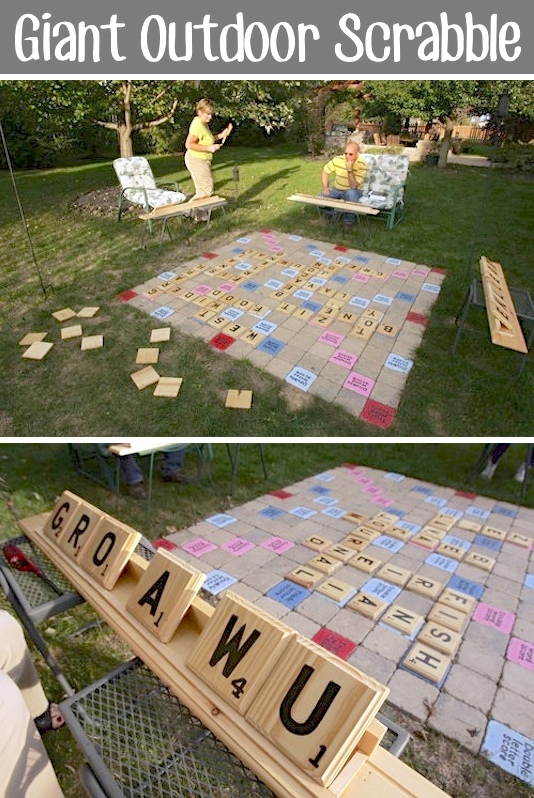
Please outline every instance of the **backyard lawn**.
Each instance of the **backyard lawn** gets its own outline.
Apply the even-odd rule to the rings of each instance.
[[[504,458],[492,483],[479,478],[469,481],[469,474],[480,453],[480,444],[385,444],[265,444],[268,478],[263,477],[256,444],[242,446],[240,468],[233,500],[228,496],[229,464],[225,444],[214,444],[212,483],[205,478],[192,485],[167,485],[155,477],[152,520],[147,525],[146,504],[122,496],[118,508],[113,495],[104,487],[74,473],[65,444],[0,444],[0,542],[20,533],[16,519],[50,511],[58,494],[68,489],[154,540],[219,512],[230,512],[231,507],[344,463],[358,463],[415,477],[436,484],[474,492],[514,504],[518,503],[519,486],[512,477],[525,452],[524,446],[513,446]],[[482,756],[473,756],[458,744],[441,736],[407,714],[388,706],[386,713],[412,732],[412,740],[402,758],[455,798],[527,798],[531,789],[491,764]],[[85,604],[46,622],[43,634],[64,671],[77,688],[90,684],[131,656],[125,645],[104,624],[78,635],[79,628],[95,621],[95,613]],[[84,794],[77,779],[77,769],[84,759],[67,729],[44,738],[66,797],[79,798]],[[49,696],[57,700],[62,697],[60,688],[41,659],[37,657],[39,670]],[[194,476],[196,463],[193,453],[187,455],[186,470]],[[534,508],[534,492],[531,488],[522,504]],[[7,608],[7,601],[0,595],[0,607]]]
[[[134,435],[223,436],[523,436],[531,434],[529,418],[533,413],[533,374],[529,365],[517,383],[512,379],[517,355],[490,344],[485,313],[479,319],[483,335],[464,336],[455,356],[451,351],[455,333],[454,320],[481,253],[503,264],[510,286],[531,288],[531,224],[534,201],[534,184],[527,176],[493,169],[450,166],[445,170],[413,165],[406,192],[406,218],[392,232],[373,220],[370,239],[363,241],[356,229],[332,231],[311,208],[286,202],[292,192],[319,192],[322,161],[306,158],[294,148],[267,145],[262,149],[229,146],[215,159],[215,190],[229,199],[229,213],[217,217],[209,227],[196,226],[188,246],[176,225],[176,238],[159,249],[157,235],[141,248],[142,227],[134,212],[117,224],[113,210],[115,198],[104,200],[105,189],[116,190],[112,163],[91,163],[40,171],[17,172],[16,179],[35,253],[33,260],[8,174],[0,174],[2,291],[0,297],[0,364],[3,376],[0,391],[0,436],[130,436]],[[172,344],[161,354],[162,371],[183,376],[183,386],[178,400],[155,400],[148,391],[137,391],[129,377],[137,348],[146,344],[154,320],[117,299],[119,293],[229,241],[264,227],[337,243],[448,270],[412,369],[393,426],[386,432],[306,393],[291,388],[246,361],[238,361],[175,329]],[[77,343],[54,348],[43,361],[24,361],[19,341],[28,332],[48,331],[48,340],[59,341],[59,325],[50,315],[59,308],[101,307],[86,329],[105,333],[104,349],[81,353]],[[180,156],[153,156],[150,161],[158,179],[177,180],[190,195],[192,187]],[[243,412],[223,407],[227,388],[253,389],[253,409]],[[239,166],[240,184],[233,182],[233,167]]]

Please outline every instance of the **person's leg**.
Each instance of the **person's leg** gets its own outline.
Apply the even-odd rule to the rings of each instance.
[[[49,703],[43,689],[25,639],[22,627],[15,618],[3,609],[0,613],[0,671],[8,674],[18,687],[32,717],[37,718],[46,712]]]
[[[130,495],[136,498],[146,498],[146,492],[144,486],[144,480],[143,473],[138,463],[135,455],[131,454],[119,458],[120,469],[122,477],[127,485]]]
[[[0,670],[0,761],[3,765],[0,769],[0,796],[20,796],[26,798],[63,798],[63,794],[45,748],[21,692],[8,674]]]
[[[163,454],[161,465],[161,473],[164,480],[165,481],[185,482],[186,480],[182,473],[183,462],[185,455],[185,449],[181,449],[176,451],[167,452]]]
[[[212,196],[214,191],[214,185],[211,167],[211,161],[196,158],[188,151],[185,157],[185,164],[192,178],[195,188],[195,193],[192,199],[198,199]],[[197,212],[192,212],[194,216],[197,220],[206,220],[210,217],[207,212],[201,210]]]
[[[481,473],[481,476],[491,480],[497,468],[498,463],[503,455],[507,450],[511,444],[505,443],[499,443],[492,446],[489,456],[487,465]]]

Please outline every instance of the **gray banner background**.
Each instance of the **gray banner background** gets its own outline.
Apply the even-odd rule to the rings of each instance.
[[[5,4],[0,29],[0,75],[7,77],[101,76],[112,77],[142,76],[243,77],[260,75],[265,76],[364,77],[372,75],[396,76],[477,76],[534,75],[534,50],[530,40],[534,25],[534,3],[517,0],[501,3],[496,0],[449,0],[439,4],[421,0],[377,0],[360,4],[346,0],[325,0],[311,4],[300,0],[202,0],[198,3],[186,3],[169,0],[155,0],[150,4],[135,4],[128,0],[94,0],[90,3],[61,0],[22,0],[22,2]],[[355,45],[339,26],[339,20],[347,13],[358,14],[361,24],[358,34],[363,39],[368,26],[379,21],[392,27],[394,23],[411,25],[415,29],[420,22],[432,21],[439,25],[441,12],[447,12],[449,22],[466,28],[465,13],[472,12],[474,24],[484,24],[489,30],[491,14],[497,14],[498,30],[507,22],[517,22],[521,31],[521,54],[516,60],[506,61],[502,59],[466,62],[465,56],[458,61],[421,61],[416,50],[429,31],[411,43],[402,36],[401,62],[395,63],[392,57],[380,63],[365,57],[352,62],[345,62],[336,57],[335,46],[339,42],[347,55],[355,53]],[[306,38],[306,60],[299,62],[297,53],[285,63],[277,62],[270,54],[262,61],[225,62],[222,58],[211,62],[205,57],[202,31],[193,31],[193,53],[190,61],[173,61],[167,55],[154,64],[143,56],[140,39],[143,23],[151,15],[158,14],[165,20],[167,32],[171,22],[176,23],[176,49],[178,56],[185,53],[184,36],[186,22],[200,24],[207,13],[218,26],[212,35],[212,54],[220,55],[220,31],[224,26],[235,22],[238,11],[243,13],[245,27],[254,22],[262,22],[270,32],[280,21],[288,22],[296,33],[299,23],[316,26],[320,33],[319,41]],[[51,13],[50,26],[67,20],[77,28],[79,22],[99,26],[109,24],[111,15],[116,14],[119,22],[125,25],[118,32],[118,50],[125,60],[117,61],[112,59],[109,32],[103,31],[101,37],[101,61],[94,63],[91,57],[83,62],[57,60],[54,56],[55,45],[67,34],[64,26],[59,37],[52,38],[52,59],[44,61],[42,44],[44,28],[42,14]],[[33,32],[29,23],[24,26],[23,37],[35,36],[39,46],[40,59],[23,62],[17,56],[15,48],[15,32],[17,21],[25,14],[33,14],[41,23],[39,31]],[[384,43],[379,35],[375,38],[377,55],[384,48]],[[287,36],[280,35],[280,51],[287,50]],[[152,26],[151,50],[156,53],[155,26]],[[229,37],[229,50],[234,52],[235,34]],[[456,51],[456,36],[451,37],[450,51]],[[475,34],[475,49],[480,50],[480,34]],[[252,37],[253,47],[259,51],[259,38]],[[24,43],[24,51],[29,54],[31,45]]]

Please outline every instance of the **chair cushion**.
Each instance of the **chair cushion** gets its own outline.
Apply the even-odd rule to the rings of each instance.
[[[158,188],[149,163],[145,157],[138,156],[127,158],[119,158],[114,160],[113,165],[126,199],[145,208],[145,196],[151,208],[172,204],[179,204],[187,198],[183,193],[165,189]]]
[[[405,155],[376,155],[363,153],[362,158],[367,162],[368,166],[364,182],[363,189],[366,204],[379,209],[391,209],[397,202],[402,202],[404,194],[404,187],[407,181],[409,166],[409,158]]]

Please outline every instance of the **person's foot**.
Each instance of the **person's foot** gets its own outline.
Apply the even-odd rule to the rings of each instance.
[[[181,470],[176,470],[171,473],[163,476],[163,481],[168,483],[171,482],[182,484],[189,484],[189,480],[183,473]]]
[[[481,473],[481,477],[491,480],[493,477],[497,467],[497,463],[492,463],[490,460]]]
[[[144,486],[143,481],[138,483],[132,484],[128,486],[128,490],[129,494],[132,498],[139,499],[147,499],[147,493]]]
[[[514,476],[514,478],[517,482],[522,483],[524,482],[526,474],[526,469],[525,464],[524,464],[519,467]]]
[[[50,702],[45,712],[36,718],[34,718],[34,722],[40,734],[42,735],[50,731],[55,731],[61,728],[65,725],[65,721],[57,704],[52,702]]]

